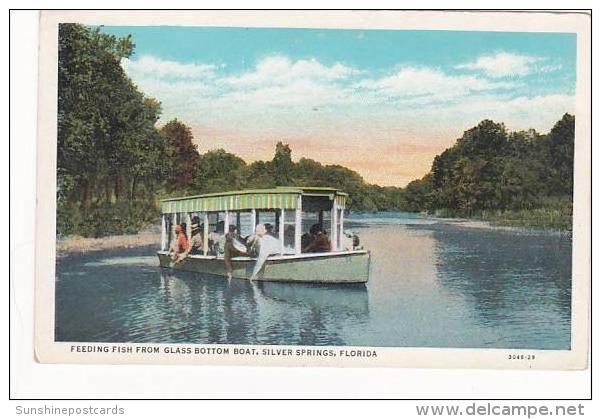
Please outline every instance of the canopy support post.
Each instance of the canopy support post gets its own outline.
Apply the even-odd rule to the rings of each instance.
[[[253,208],[251,211],[251,230],[252,234],[255,234],[256,230],[257,218],[257,214],[255,209]]]
[[[169,238],[168,249],[169,250],[175,238],[175,234],[174,227],[177,223],[178,222],[177,217],[177,213],[172,213],[170,219],[170,223],[168,235]]]
[[[283,255],[284,253],[284,238],[285,218],[285,212],[283,208],[281,208],[279,212],[280,213],[279,220],[279,232],[280,250],[280,254]]]
[[[344,207],[343,207],[341,208],[340,209],[340,214],[339,224],[340,226],[339,231],[338,250],[339,248],[339,251],[342,246],[342,238],[344,234]]]
[[[224,235],[228,233],[229,233],[229,214],[228,210],[225,210],[224,223]]]
[[[161,250],[163,251],[167,250],[167,222],[166,218],[167,216],[166,214],[162,214],[161,219]]]
[[[332,250],[338,250],[337,219],[337,206],[335,198],[334,198],[332,206],[330,221],[331,237]]]
[[[209,228],[209,217],[207,212],[204,212],[204,224],[203,245],[203,253],[205,256],[208,255],[208,248]]]
[[[297,200],[297,207],[295,211],[295,237],[294,235],[295,241],[294,246],[295,250],[295,254],[301,254],[302,250],[301,245],[302,221],[302,195],[299,194]]]
[[[191,217],[189,212],[186,212],[185,214],[186,230],[186,235],[189,239],[191,236]]]

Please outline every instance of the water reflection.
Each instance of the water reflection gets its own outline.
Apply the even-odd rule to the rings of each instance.
[[[309,345],[346,344],[344,338],[337,333],[345,324],[367,322],[369,312],[366,286],[344,286],[251,282],[235,279],[229,282],[220,277],[159,269],[158,274],[163,305],[172,309],[171,317],[179,317],[178,323],[187,322],[187,330],[180,330],[189,342],[225,343],[288,344],[292,343]]]
[[[520,233],[497,230],[478,231],[469,229],[432,227],[433,238],[437,240],[436,255],[436,279],[451,292],[462,297],[475,315],[474,320],[479,326],[501,330],[515,329],[518,333],[508,333],[497,337],[496,342],[506,347],[534,348],[533,344],[524,339],[524,334],[536,335],[539,348],[570,347],[571,303],[571,242],[565,238],[538,233]]]

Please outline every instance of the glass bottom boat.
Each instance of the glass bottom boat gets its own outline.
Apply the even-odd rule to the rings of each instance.
[[[210,245],[209,236],[223,235],[230,225],[236,226],[240,236],[252,236],[260,222],[273,225],[273,235],[280,243],[279,253],[268,256],[255,279],[265,281],[322,283],[365,283],[369,280],[370,262],[370,252],[359,247],[358,238],[344,231],[344,213],[347,195],[333,188],[313,187],[280,187],[272,189],[237,191],[162,200],[162,235],[161,250],[157,252],[161,267],[193,272],[227,276],[224,257]],[[193,219],[202,220],[203,254],[190,255],[175,264],[172,260],[170,248],[175,238],[174,225],[185,223],[189,238]],[[315,253],[304,252],[301,245],[311,226],[316,226],[322,231],[327,232],[331,245],[331,251]],[[258,258],[246,256],[232,257],[232,278],[250,279]]]

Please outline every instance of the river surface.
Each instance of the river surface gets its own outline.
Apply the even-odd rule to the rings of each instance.
[[[346,227],[360,235],[362,244],[372,252],[370,282],[360,286],[326,286],[278,283],[260,283],[253,285],[246,281],[178,272],[159,268],[154,246],[62,256],[57,262],[56,289],[56,337],[57,341],[317,345],[541,349],[569,349],[571,308],[571,240],[554,233],[517,231],[470,227],[457,223],[447,223],[410,214],[389,214],[352,215],[346,218]]]

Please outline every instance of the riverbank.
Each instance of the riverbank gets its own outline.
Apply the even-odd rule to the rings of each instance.
[[[160,241],[160,229],[155,226],[151,226],[142,230],[136,234],[108,236],[99,238],[87,238],[79,236],[68,236],[57,240],[57,254],[85,253],[94,251],[124,248],[129,248],[152,245],[158,245]]]
[[[480,226],[485,224],[490,227],[500,227],[524,229],[537,230],[547,230],[570,234],[572,230],[572,208],[571,207],[553,208],[543,208],[514,211],[483,211],[469,216],[449,210],[436,210],[431,216],[447,220],[454,220],[475,223]]]

